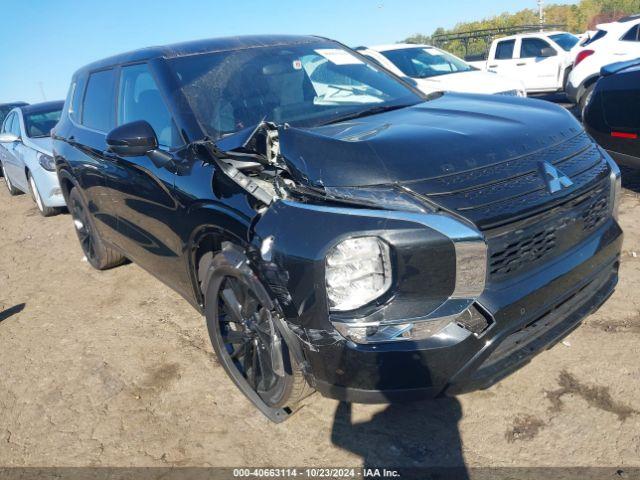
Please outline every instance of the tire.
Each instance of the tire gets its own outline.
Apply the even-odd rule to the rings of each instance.
[[[211,265],[204,277],[205,313],[209,335],[217,358],[229,376],[243,393],[269,418],[277,422],[284,420],[301,400],[313,392],[295,361],[274,320],[275,316],[282,318],[276,302],[272,300],[249,266],[245,256],[240,249],[229,250],[225,249],[213,258]],[[282,368],[279,374],[274,367],[274,351],[276,360],[280,354]]]
[[[591,99],[594,90],[597,82],[594,82],[585,90],[579,101],[578,106],[581,120],[584,121],[586,109]]]
[[[51,207],[46,206],[43,202],[34,179],[30,172],[27,172],[27,179],[29,184],[31,196],[37,207],[40,214],[44,217],[49,217],[54,215],[58,213],[58,209]]]
[[[100,237],[92,217],[84,200],[77,188],[72,188],[69,194],[69,211],[73,219],[77,235],[84,253],[89,263],[98,270],[104,270],[118,266],[125,262],[126,258],[112,248],[106,246]]]
[[[15,196],[21,193],[21,191],[16,188],[11,182],[4,168],[3,164],[0,164],[1,165],[2,165],[2,172],[5,182],[5,184],[11,196]]]

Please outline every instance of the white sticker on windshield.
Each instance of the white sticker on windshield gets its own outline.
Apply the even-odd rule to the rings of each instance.
[[[344,50],[340,49],[316,49],[315,52],[322,56],[331,62],[337,65],[346,65],[363,64],[364,62],[359,59],[348,52]]]
[[[423,51],[428,54],[433,56],[438,54],[438,53],[435,49],[431,48],[423,48]]]

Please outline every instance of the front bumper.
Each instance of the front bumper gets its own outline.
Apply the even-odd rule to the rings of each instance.
[[[477,336],[455,325],[435,337],[420,341],[404,341],[391,344],[359,345],[340,338],[335,332],[314,332],[301,342],[305,357],[309,364],[309,382],[326,397],[364,403],[382,403],[432,397],[442,393],[454,394],[490,386],[526,363],[536,354],[560,340],[579,324],[583,318],[598,308],[613,291],[616,284],[622,238],[622,232],[615,220],[609,219],[586,240],[552,261],[507,282],[489,285],[478,301],[494,323],[482,335]]]
[[[38,165],[37,167],[32,167],[31,171],[35,181],[42,200],[45,206],[54,208],[67,206],[61,190],[57,172],[52,172],[45,170]]]

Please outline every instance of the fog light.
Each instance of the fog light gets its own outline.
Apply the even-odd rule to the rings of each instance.
[[[326,256],[326,268],[325,273],[327,294],[331,310],[338,311],[352,310],[362,306],[378,298],[388,290],[392,281],[390,254],[388,245],[382,240],[376,237],[359,237],[345,240],[333,247]]]

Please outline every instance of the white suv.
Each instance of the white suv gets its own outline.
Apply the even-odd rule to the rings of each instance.
[[[587,104],[596,82],[600,76],[600,69],[608,64],[640,58],[640,14],[623,18],[616,22],[598,25],[598,30],[591,38],[582,43],[581,47],[576,56],[566,87],[566,93],[571,101],[578,104],[581,113]]]

